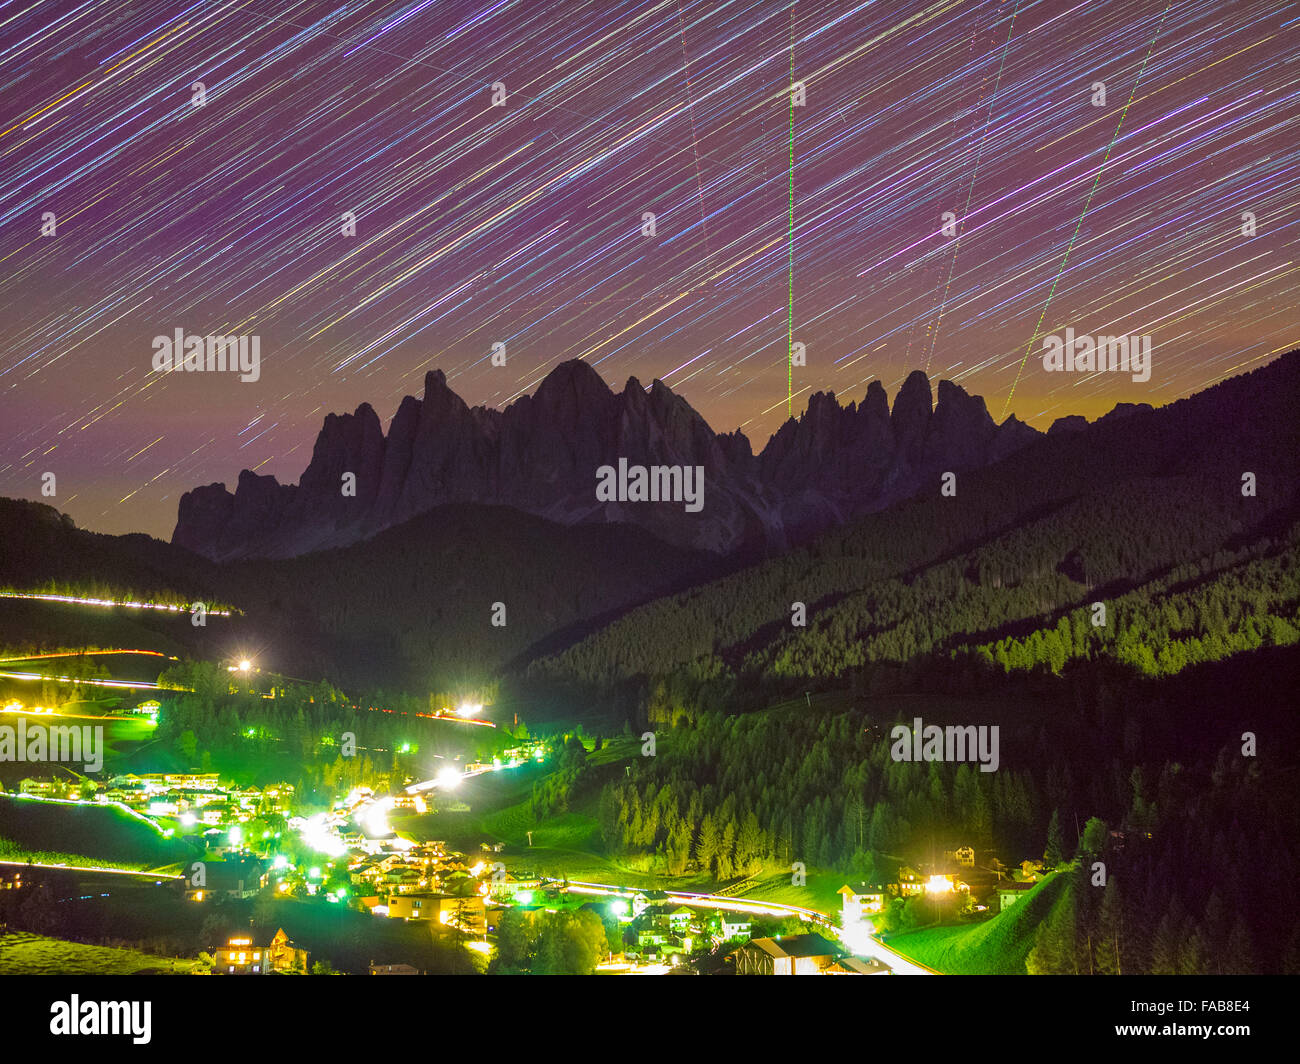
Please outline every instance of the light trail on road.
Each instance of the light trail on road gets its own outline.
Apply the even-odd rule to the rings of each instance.
[[[0,598],[19,599],[105,607],[120,607],[138,609],[150,609],[179,614],[187,614],[191,612],[191,607],[183,605],[145,602],[141,601],[104,599],[36,593],[5,591],[0,591]],[[207,608],[206,613],[211,616],[230,617],[231,611]]]
[[[177,661],[181,659],[157,651],[138,649],[113,649],[109,650],[92,650],[60,652],[26,655],[8,658],[0,658],[0,664],[43,660],[52,658],[73,657],[94,657],[111,655],[128,654],[162,657]]]
[[[29,867],[47,869],[101,873],[139,877],[156,881],[169,880],[185,881],[185,877],[180,875],[164,873],[118,869],[95,866],[84,866],[21,861],[8,861],[0,860],[0,865],[24,868]]]
[[[838,936],[839,928],[829,917],[818,911],[783,903],[677,891],[662,891],[665,895],[683,903],[709,908],[766,915],[795,915],[830,931]],[[896,974],[925,975],[937,975],[941,973],[909,959],[873,937],[866,937],[854,943],[854,952],[869,956],[888,966]],[[635,888],[568,880],[569,889],[588,894],[605,894],[628,898],[642,891]]]
[[[136,682],[102,679],[92,679],[57,676],[48,676],[36,673],[0,671],[0,677],[4,678],[26,680],[47,680],[51,682],[55,682],[111,688],[158,690],[165,690],[173,688],[162,688],[156,683],[142,681]]]

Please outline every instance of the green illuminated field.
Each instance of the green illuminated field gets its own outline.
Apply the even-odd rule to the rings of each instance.
[[[895,935],[889,939],[888,945],[900,953],[945,974],[1026,974],[1025,959],[1033,945],[1035,932],[1067,883],[1066,876],[1052,875],[1043,880],[1019,902],[1002,914],[977,924],[944,926]]]
[[[104,863],[114,867],[155,869],[185,859],[190,849],[180,841],[166,839],[144,823],[113,807],[44,802],[0,796],[0,838],[9,842],[11,851],[36,854],[81,855],[87,864]]]
[[[191,960],[151,955],[134,950],[87,945],[23,932],[11,932],[0,935],[0,975],[85,975],[188,974],[195,962]]]

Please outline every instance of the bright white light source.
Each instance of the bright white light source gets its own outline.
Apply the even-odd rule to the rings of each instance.
[[[239,662],[239,670],[245,672],[249,671],[251,668],[251,661],[244,659]]]
[[[473,717],[482,710],[482,704],[464,703],[457,708],[456,713],[462,717]]]
[[[393,804],[393,798],[389,796],[370,803],[361,811],[358,818],[365,829],[370,835],[380,837],[391,833],[387,815]]]
[[[437,776],[437,781],[439,785],[445,788],[452,788],[458,785],[462,776],[456,769],[448,767],[441,770]]]

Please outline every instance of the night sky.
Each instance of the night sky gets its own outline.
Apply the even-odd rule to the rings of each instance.
[[[1119,401],[1165,403],[1265,362],[1298,343],[1300,9],[1278,0],[888,2],[423,0],[411,3],[17,1],[0,6],[0,494],[40,500],[40,474],[57,473],[56,506],[90,529],[169,536],[182,492],[250,468],[296,482],[325,414],[370,402],[385,423],[435,366],[469,404],[505,405],[566,358],[586,358],[614,388],[662,377],[720,432],[742,427],[758,450],[786,416],[791,269],[793,338],[807,347],[808,367],[793,371],[793,412],[817,389],[859,400],[874,377],[892,394],[915,367],[984,395],[995,420],[1012,411],[1040,429],[1067,412],[1096,417]],[[1152,335],[1152,376],[1045,374],[1038,337],[1071,326],[1078,332]],[[151,337],[174,332],[260,335],[262,379],[153,371]],[[793,109],[793,234],[790,228],[791,62],[807,103]],[[941,233],[943,211],[959,216],[956,237]],[[341,235],[343,211],[356,213],[357,236]],[[507,366],[491,366],[492,344],[506,343]],[[1106,106],[1092,106],[1093,82],[1106,83]],[[43,212],[56,215],[56,236],[41,236]],[[493,82],[505,83],[506,106],[492,107]],[[1244,211],[1256,215],[1256,236],[1242,236]],[[645,211],[655,213],[656,236],[641,235]]]

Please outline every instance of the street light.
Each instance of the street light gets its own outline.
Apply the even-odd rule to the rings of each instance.
[[[247,659],[242,659],[238,666],[240,671],[247,672],[251,670],[251,662]]]

